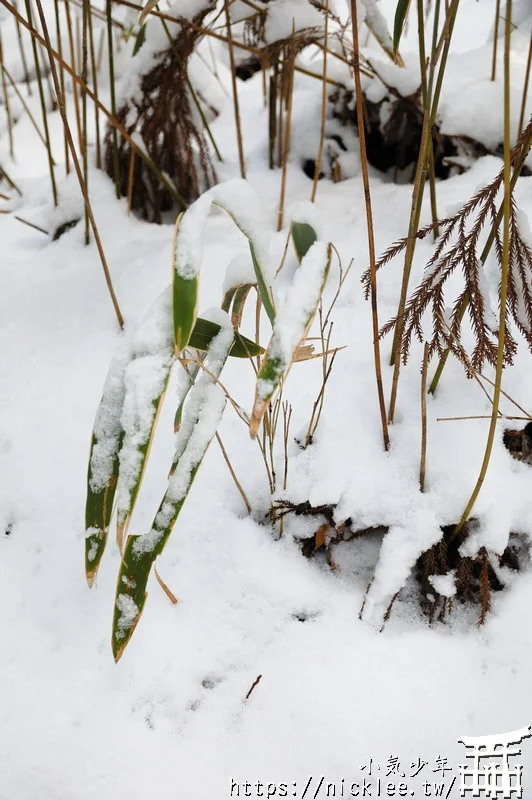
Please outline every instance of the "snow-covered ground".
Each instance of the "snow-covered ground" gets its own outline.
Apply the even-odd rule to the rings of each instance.
[[[382,614],[422,543],[429,547],[441,525],[457,522],[472,491],[482,459],[489,420],[437,422],[439,418],[490,414],[487,396],[450,360],[436,396],[428,401],[427,492],[419,493],[420,416],[419,346],[402,374],[391,452],[383,453],[372,361],[370,305],[364,300],[360,277],[367,265],[366,227],[360,175],[336,184],[320,181],[315,209],[321,237],[334,243],[344,265],[355,261],[334,309],[332,346],[339,347],[314,445],[302,451],[292,439],[306,429],[321,380],[321,361],[294,364],[285,391],[293,407],[286,497],[295,502],[338,503],[337,520],[352,516],[360,527],[390,525],[363,622],[358,613],[379,556],[378,541],[362,539],[340,546],[337,574],[318,559],[305,560],[293,536],[315,531],[316,521],[288,522],[280,541],[270,526],[248,516],[216,442],[209,450],[159,565],[160,575],[180,601],[175,607],[152,578],[145,613],[122,660],[115,666],[109,645],[119,553],[112,536],[94,589],[88,590],[84,576],[84,501],[90,434],[106,371],[120,338],[95,245],[84,247],[82,223],[56,241],[16,220],[15,214],[49,231],[80,213],[82,206],[74,176],[64,179],[60,118],[50,115],[59,182],[60,209],[52,210],[45,152],[25,114],[15,128],[15,160],[9,159],[5,128],[0,139],[0,162],[22,189],[22,199],[2,185],[1,241],[0,349],[0,800],[135,800],[147,797],[222,800],[234,796],[292,796],[325,797],[330,782],[348,798],[352,782],[368,780],[371,796],[385,796],[385,783],[405,781],[410,797],[436,796],[433,781],[458,798],[458,767],[467,752],[457,738],[514,731],[532,723],[532,691],[530,682],[532,582],[529,564],[508,579],[482,629],[476,626],[477,612],[458,608],[446,624],[429,627],[410,588],[399,598],[381,634]],[[119,302],[128,326],[134,326],[170,281],[172,225],[152,225],[128,215],[126,200],[117,201],[108,176],[92,168],[89,180],[92,202]],[[285,229],[276,234],[281,172],[267,170],[267,112],[263,106],[260,77],[239,86],[248,180],[260,195],[274,265],[281,261],[290,219],[310,198],[311,182],[299,168],[298,153],[318,136],[320,93],[311,80],[298,75],[294,94],[293,159],[288,171]],[[510,531],[532,537],[532,470],[512,459],[503,446],[501,424],[487,478],[475,509],[484,543],[501,553]],[[226,267],[235,256],[247,253],[247,243],[226,214],[213,212],[205,232],[200,311],[220,303]],[[258,450],[229,404],[219,432],[252,507],[265,511],[269,504],[268,483]],[[171,385],[130,533],[147,533],[163,492],[174,446]],[[406,233],[412,186],[392,183],[371,172],[377,252]],[[474,131],[494,135],[500,88],[485,87],[474,106],[451,62],[443,109],[455,93]],[[499,158],[481,158],[469,172],[437,185],[440,212],[459,206],[501,169]],[[486,44],[493,5],[464,0],[457,23],[457,52]],[[222,182],[239,174],[231,103],[211,126],[224,160],[216,169]],[[504,389],[525,408],[532,407],[531,355],[522,346],[513,367],[504,372]],[[222,380],[241,406],[251,411],[255,377],[248,363],[231,359]],[[400,286],[400,262],[384,268],[378,281],[381,323],[394,315]],[[532,793],[532,740],[522,744],[524,797]],[[472,68],[489,83],[490,47],[467,56]],[[532,177],[518,183],[517,198],[522,212],[532,216]],[[6,63],[16,65],[19,53],[9,22],[2,25]],[[432,250],[428,237],[417,246],[412,288]],[[528,42],[516,42],[516,75],[524,72]],[[337,289],[338,263],[334,259],[325,299],[325,308]],[[382,344],[386,397],[391,383],[388,339]],[[254,338],[254,312],[248,308],[241,331]],[[399,774],[386,776],[388,760],[399,757]],[[496,293],[496,264],[488,262],[488,279]],[[290,251],[285,271],[295,269],[295,255]],[[267,345],[268,327],[263,319],[262,343]],[[514,414],[513,406],[504,399],[503,413]],[[428,762],[413,778],[418,758]],[[452,771],[437,771],[444,757]],[[413,29],[405,42],[415,45]]]

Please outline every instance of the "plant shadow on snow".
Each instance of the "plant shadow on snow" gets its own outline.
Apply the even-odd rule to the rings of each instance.
[[[393,596],[383,617],[381,631],[390,617],[395,603],[399,600],[407,606],[419,607],[430,623],[446,621],[452,613],[461,608],[477,610],[476,623],[482,625],[492,607],[492,595],[502,591],[511,583],[513,574],[527,567],[530,560],[528,552],[529,544],[526,536],[511,532],[508,544],[501,555],[490,553],[483,547],[472,557],[461,547],[479,528],[478,520],[472,519],[457,533],[455,524],[441,526],[442,538],[418,558],[409,580],[402,589]],[[348,575],[367,587],[365,597],[372,583],[384,538],[388,532],[388,527],[381,525],[353,531],[351,518],[337,524],[334,519],[335,505],[312,506],[307,502],[296,504],[284,500],[277,503],[274,510],[274,519],[280,520],[290,516],[316,520],[317,529],[310,537],[293,529],[292,534],[306,559],[315,559],[337,575]],[[365,598],[359,613],[362,619]]]

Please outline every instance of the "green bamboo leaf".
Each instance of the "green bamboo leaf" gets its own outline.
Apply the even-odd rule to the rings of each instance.
[[[213,204],[229,214],[237,226],[248,240],[258,289],[265,310],[272,323],[275,317],[275,308],[270,288],[274,275],[274,270],[269,253],[268,238],[264,221],[264,213],[258,195],[245,180],[234,179],[213,188],[210,192]]]
[[[397,53],[400,41],[408,13],[410,4],[410,0],[398,0],[395,15],[394,22],[393,45],[393,49],[394,53]]]
[[[146,588],[154,561],[163,551],[209,445],[215,434],[226,404],[226,398],[216,381],[228,357],[233,340],[233,329],[226,314],[225,321],[221,319],[220,332],[211,342],[205,362],[207,368],[191,389],[185,410],[182,426],[177,438],[177,444],[167,489],[154,520],[151,531],[146,535],[128,537],[118,578],[112,636],[112,646],[114,657],[118,661],[129,641],[142,614],[147,597]]]
[[[257,378],[255,400],[250,423],[250,433],[253,438],[257,435],[259,425],[270,401],[278,387],[280,382],[288,373],[296,351],[306,336],[314,316],[329,273],[332,254],[332,245],[317,241],[313,244],[301,262],[300,268],[296,271],[293,283],[289,290],[284,304],[277,314],[273,327],[273,334]]]
[[[203,351],[207,350],[212,340],[220,332],[220,326],[209,320],[198,317],[188,344],[188,346]],[[234,333],[234,341],[229,354],[231,357],[245,358],[249,356],[257,356],[264,353],[264,349],[258,344],[236,332]]]
[[[132,358],[124,372],[125,393],[121,421],[124,433],[119,455],[120,465],[117,492],[117,538],[121,547],[137,499],[155,430],[174,360],[174,344],[172,318],[171,291],[169,287],[158,299],[140,324],[132,338]]]
[[[119,452],[123,438],[121,419],[125,395],[125,369],[131,358],[129,343],[124,342],[109,369],[93,429],[88,469],[85,520],[85,566],[88,585],[92,587],[106,546],[119,472]]]
[[[202,225],[206,220],[210,207],[210,202],[206,203],[203,196],[184,213],[179,216],[176,222],[174,230],[172,284],[174,338],[176,355],[182,352],[186,346],[193,331],[197,313],[199,282],[199,272],[202,256],[201,241],[196,242],[197,228],[201,231]]]
[[[317,241],[317,233],[309,223],[293,221],[291,230],[294,246],[298,260],[300,263],[314,242]]]
[[[146,28],[146,24],[143,24],[140,28],[136,37],[135,42],[134,48],[132,53],[133,57],[136,55],[144,43],[145,42]]]

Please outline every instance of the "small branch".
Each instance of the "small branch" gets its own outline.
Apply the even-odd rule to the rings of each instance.
[[[237,477],[221,439],[218,433],[216,433],[216,438],[221,450],[223,456],[234,482],[242,498],[248,512],[251,516],[252,509],[248,499]]]
[[[423,360],[421,384],[421,427],[422,431],[421,444],[420,471],[419,481],[421,493],[425,491],[426,463],[427,437],[427,378],[429,358],[429,345],[425,342]]]
[[[245,161],[239,104],[237,84],[235,59],[231,25],[231,21],[229,9],[229,2],[226,0],[225,5],[225,12],[227,31],[227,39],[229,54],[233,95],[236,128],[238,149],[241,177],[246,179]]]
[[[258,685],[262,678],[262,674],[259,674],[253,683],[249,690],[244,699],[244,702],[248,702],[247,701],[256,687]]]
[[[358,36],[358,24],[356,0],[351,0],[351,11],[353,34],[353,65],[355,85],[359,140],[366,215],[368,246],[370,266],[370,292],[372,316],[373,345],[374,365],[383,441],[385,451],[389,450],[389,436],[382,377],[378,313],[376,265],[373,220],[364,121],[363,100],[360,71],[360,56]]]

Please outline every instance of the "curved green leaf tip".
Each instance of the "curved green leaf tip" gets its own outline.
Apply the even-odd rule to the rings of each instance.
[[[410,0],[398,0],[395,15],[394,22],[393,45],[394,53],[397,52],[404,27],[410,4]]]
[[[298,222],[294,221],[292,224],[292,236],[297,257],[299,262],[301,262],[303,258],[311,247],[317,240],[317,234],[313,227],[309,223],[303,222]]]

